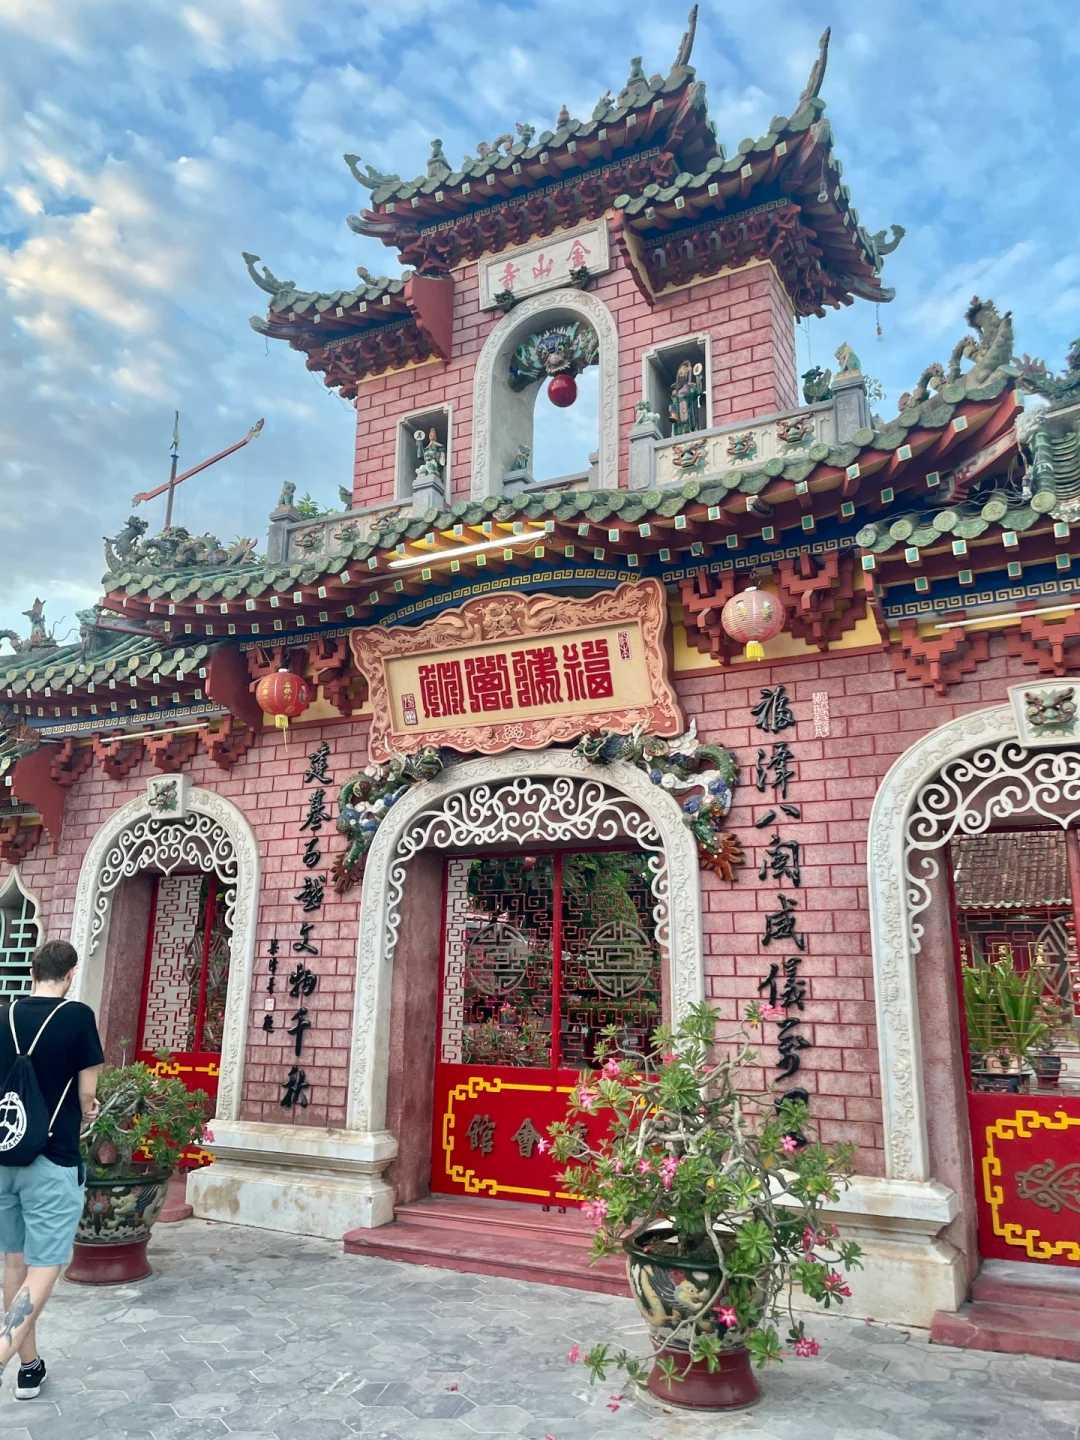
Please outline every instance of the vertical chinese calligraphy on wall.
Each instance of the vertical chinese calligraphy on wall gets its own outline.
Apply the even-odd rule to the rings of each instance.
[[[757,748],[754,773],[755,788],[766,798],[766,810],[755,819],[755,828],[771,831],[762,852],[758,873],[759,880],[777,885],[775,908],[767,910],[761,940],[763,948],[772,952],[774,945],[781,956],[768,962],[768,971],[758,985],[763,1020],[777,1023],[775,1077],[778,1085],[791,1080],[801,1068],[802,1054],[812,1044],[802,1028],[808,984],[799,973],[808,942],[799,927],[799,899],[789,892],[802,889],[802,859],[800,842],[783,834],[784,820],[801,820],[801,808],[789,795],[790,786],[797,781],[796,757],[785,735],[797,724],[784,685],[763,688],[751,712],[755,727],[765,739]]]

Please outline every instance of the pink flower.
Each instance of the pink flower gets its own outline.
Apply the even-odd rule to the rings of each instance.
[[[840,1297],[850,1297],[852,1293],[850,1287],[844,1283],[843,1277],[835,1269],[828,1272],[823,1283],[827,1292]]]
[[[587,1111],[592,1111],[598,1097],[596,1092],[588,1088],[584,1087],[577,1092],[577,1102],[580,1108]]]
[[[214,1132],[209,1127],[205,1127],[202,1134],[202,1139],[204,1143],[213,1144],[215,1141]]]
[[[621,1407],[621,1401],[622,1397],[617,1394],[613,1394],[609,1399],[607,1403],[607,1408],[613,1413],[618,1411]]]
[[[812,1227],[806,1225],[802,1233],[802,1247],[805,1252],[810,1252],[818,1241],[818,1236]]]
[[[545,1154],[550,1147],[550,1142],[542,1137],[536,1143],[536,1148],[540,1154]]]
[[[584,1201],[581,1206],[582,1211],[590,1222],[597,1224],[601,1223],[607,1214],[608,1206],[606,1201],[600,1199],[592,1201]]]
[[[603,1067],[603,1073],[605,1077],[612,1079],[617,1079],[620,1074],[620,1069],[619,1062],[612,1057],[608,1059]]]
[[[646,1158],[642,1158],[638,1163],[637,1169],[640,1174],[645,1175],[653,1172],[653,1168],[652,1162]]]
[[[811,1358],[817,1356],[820,1352],[820,1346],[818,1341],[808,1337],[804,1337],[795,1342],[794,1349],[795,1355],[801,1358]]]
[[[581,1351],[578,1343],[573,1343],[567,1354],[567,1359],[569,1363],[574,1364],[578,1363],[581,1358]]]
[[[613,1169],[615,1174],[620,1175],[623,1173],[624,1169],[622,1159],[616,1158],[613,1163]]]
[[[790,1154],[798,1149],[798,1143],[792,1135],[784,1135],[781,1141],[781,1147],[784,1152]]]
[[[730,1306],[714,1307],[714,1313],[722,1324],[728,1328],[733,1328],[737,1326],[738,1320],[736,1312],[734,1308]]]
[[[662,1055],[661,1059],[663,1064],[667,1064],[676,1063],[679,1059],[678,1053],[673,1052],[667,1052]]]
[[[786,1016],[786,1012],[783,1006],[769,1004],[765,1004],[761,1006],[760,1014],[764,1020],[783,1020]]]
[[[662,1184],[665,1190],[670,1190],[677,1171],[682,1160],[670,1155],[661,1162],[660,1173]]]

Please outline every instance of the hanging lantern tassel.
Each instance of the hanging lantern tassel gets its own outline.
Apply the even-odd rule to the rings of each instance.
[[[311,688],[303,678],[283,667],[277,671],[263,677],[255,688],[255,699],[264,714],[273,716],[275,725],[281,731],[286,742],[290,720],[298,717],[308,708],[312,699]]]
[[[752,586],[727,601],[721,613],[721,626],[729,637],[744,646],[744,657],[752,661],[759,661],[765,658],[764,643],[778,635],[784,629],[785,617],[784,607],[773,594]]]

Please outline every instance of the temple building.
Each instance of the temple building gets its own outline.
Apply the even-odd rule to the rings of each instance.
[[[692,58],[695,17],[670,70],[650,75],[635,58],[622,88],[541,133],[522,123],[460,160],[435,139],[422,174],[410,181],[345,157],[361,191],[350,228],[386,244],[396,276],[360,275],[329,294],[280,281],[257,254],[243,257],[264,305],[254,330],[290,346],[356,409],[355,465],[337,512],[311,516],[285,485],[261,550],[130,519],[107,544],[104,589],[75,646],[52,641],[39,604],[0,662],[0,987],[19,993],[37,940],[68,936],[81,952],[80,995],[97,1008],[110,1059],[138,1055],[214,1092],[213,1141],[192,1162],[187,1195],[199,1217],[343,1239],[349,1250],[602,1288],[626,1282],[586,1265],[573,1205],[540,1141],[607,1026],[631,1049],[702,998],[733,1022],[755,998],[770,1003],[751,1088],[805,1092],[821,1137],[855,1145],[858,1173],[835,1215],[866,1252],[853,1312],[971,1338],[994,1261],[1076,1273],[1080,1251],[1075,1159],[1080,1138],[1080,576],[1080,342],[1061,373],[1014,353],[1012,317],[978,296],[891,416],[878,416],[856,353],[798,374],[795,323],[833,308],[893,299],[882,273],[904,230],[863,225],[844,179],[823,97],[828,34],[802,92],[760,138],[721,145]],[[1036,976],[1042,1028],[1025,1039],[974,1013],[972,974],[993,965],[1005,984]],[[537,453],[578,416],[591,438],[572,468],[546,475]]]

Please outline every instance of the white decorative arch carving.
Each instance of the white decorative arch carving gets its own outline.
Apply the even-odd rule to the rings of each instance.
[[[1080,757],[1075,748],[1027,750],[1019,741],[1014,711],[1005,705],[957,717],[924,737],[898,758],[882,780],[869,820],[868,869],[874,984],[883,1097],[885,1147],[888,1178],[921,1181],[931,1179],[915,967],[923,931],[919,917],[932,900],[930,887],[940,870],[935,855],[953,835],[982,833],[997,818],[1029,812],[1068,826],[1080,813]]]
[[[653,784],[641,770],[621,762],[599,767],[565,749],[534,753],[517,752],[454,764],[433,781],[418,785],[392,808],[379,828],[365,864],[360,914],[347,1127],[370,1134],[385,1132],[392,967],[408,862],[423,848],[436,846],[600,839],[629,839],[651,853],[654,895],[666,954],[673,1019],[705,996],[697,846],[676,801]]]
[[[259,887],[259,850],[247,818],[228,800],[212,791],[191,787],[185,817],[175,820],[156,819],[142,796],[121,807],[103,823],[89,844],[79,875],[71,938],[80,958],[74,997],[96,1007],[101,1000],[104,962],[114,895],[122,880],[150,868],[167,874],[182,866],[215,873],[226,887],[227,918],[231,928],[231,952],[216,1115],[224,1120],[238,1118],[256,935]]]
[[[493,327],[477,360],[474,383],[472,446],[472,499],[501,494],[503,478],[523,437],[512,421],[519,408],[530,415],[534,398],[527,392],[517,394],[509,388],[509,364],[514,348],[540,317],[549,317],[554,324],[568,316],[582,319],[592,326],[599,340],[599,430],[598,481],[600,488],[618,488],[619,340],[616,323],[606,304],[593,294],[570,287],[536,295],[519,303]],[[506,415],[496,428],[495,416],[496,402],[500,402]]]

